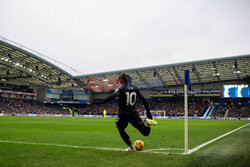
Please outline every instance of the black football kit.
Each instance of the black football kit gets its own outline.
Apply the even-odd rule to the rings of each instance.
[[[124,84],[117,88],[113,94],[101,102],[97,102],[96,104],[103,104],[111,101],[117,97],[118,97],[119,113],[116,121],[116,125],[122,138],[128,146],[131,146],[132,144],[128,135],[125,131],[125,129],[128,125],[128,123],[131,123],[131,125],[140,131],[142,135],[147,136],[149,135],[150,131],[150,127],[145,126],[144,122],[141,119],[138,112],[136,110],[135,106],[138,100],[138,99],[142,101],[146,110],[146,114],[149,119],[152,119],[152,115],[151,115],[147,101],[145,99],[141,94],[138,89],[134,89],[132,86],[128,86]]]

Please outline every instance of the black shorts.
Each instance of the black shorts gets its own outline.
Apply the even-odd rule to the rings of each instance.
[[[128,111],[124,112],[120,111],[118,117],[116,121],[116,125],[118,129],[125,129],[128,125],[128,123],[131,123],[132,126],[139,130],[139,129],[144,128],[145,124],[144,123],[140,117],[137,111],[135,111],[131,110],[133,111]]]

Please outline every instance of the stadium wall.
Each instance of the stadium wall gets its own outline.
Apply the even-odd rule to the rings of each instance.
[[[93,99],[104,99],[111,95],[111,93],[95,93],[97,94],[92,94]]]
[[[37,100],[40,101],[45,101],[46,99],[46,88],[45,87],[41,87],[37,89]]]

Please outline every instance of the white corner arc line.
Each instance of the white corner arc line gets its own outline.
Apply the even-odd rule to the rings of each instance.
[[[145,152],[157,154],[164,154],[169,155],[174,154],[181,155],[185,155],[185,153],[178,153],[164,152],[150,151],[143,151],[141,152]]]
[[[248,123],[244,125],[231,131],[224,134],[213,139],[198,146],[194,148],[189,150],[188,153],[189,154],[190,154],[202,148],[203,147],[204,147],[209,144],[226,136],[230,134],[243,128],[249,125],[249,123]]]
[[[166,150],[184,150],[184,148],[159,148],[157,149],[147,149],[147,151],[153,151]]]

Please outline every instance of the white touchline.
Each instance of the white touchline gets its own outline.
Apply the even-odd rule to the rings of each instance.
[[[230,134],[243,128],[247,126],[248,125],[250,124],[248,123],[244,125],[231,131],[224,134],[213,139],[198,146],[194,148],[189,150],[188,153],[189,154],[190,154],[196,151],[209,144],[213,142],[226,136]]]
[[[61,144],[45,143],[28,142],[16,141],[4,140],[0,140],[0,143],[9,143],[20,144],[37,145],[54,146],[63,147],[76,148],[93,149],[103,150],[120,151],[126,151],[125,149],[113,148],[96,147],[82,146],[69,145]],[[162,154],[183,154],[181,153],[175,153],[163,152],[159,152],[151,151],[150,149],[148,150],[140,151],[143,152],[155,153]],[[173,148],[169,148],[170,151]],[[165,150],[167,149],[166,147]]]

